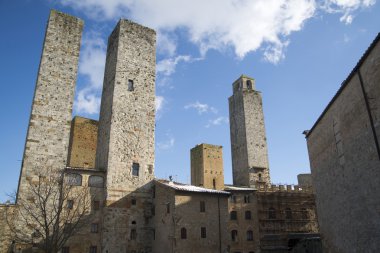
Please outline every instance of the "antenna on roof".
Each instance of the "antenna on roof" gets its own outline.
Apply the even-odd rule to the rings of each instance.
[[[169,181],[172,182],[173,180],[173,178],[171,174],[169,177]]]

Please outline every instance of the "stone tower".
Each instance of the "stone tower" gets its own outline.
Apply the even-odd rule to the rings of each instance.
[[[224,178],[223,165],[222,146],[219,146],[207,144],[200,144],[195,147],[191,149],[191,184],[197,186],[201,186],[207,188],[220,190],[224,189]]]
[[[83,26],[83,21],[75,17],[52,10],[49,17],[36,84],[27,134],[23,159],[18,188],[18,198],[22,197],[28,190],[29,185],[28,182],[39,176],[42,170],[63,170],[66,165],[69,141],[72,111],[77,74],[80,45]]]
[[[257,186],[261,184],[270,184],[270,180],[268,159],[267,146],[261,95],[259,91],[255,90],[255,83],[253,78],[251,78],[243,75],[233,83],[233,94],[229,99],[230,130],[233,176],[233,181],[234,185],[249,186]]]
[[[116,253],[135,252],[150,252],[153,230],[149,220],[151,213],[151,196],[149,184],[154,177],[155,119],[155,66],[156,62],[155,53],[156,36],[155,31],[127,20],[120,20],[108,39],[108,44],[99,125],[96,164],[96,169],[106,171],[106,206],[104,210],[102,252]]]

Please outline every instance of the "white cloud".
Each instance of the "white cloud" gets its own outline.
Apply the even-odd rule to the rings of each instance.
[[[187,55],[181,55],[174,57],[165,59],[158,62],[156,67],[156,71],[158,74],[162,73],[163,75],[168,76],[174,73],[175,71],[176,66],[180,61],[187,62],[192,61],[192,60],[191,56]]]
[[[162,114],[163,107],[166,102],[165,98],[162,96],[156,96],[155,101],[156,118],[157,120],[161,118]]]
[[[354,14],[357,10],[370,7],[376,3],[376,0],[324,0],[321,4],[321,8],[329,13],[340,13],[344,14],[340,17],[340,21],[346,24],[350,24],[352,23],[354,18]]]
[[[167,150],[173,147],[175,143],[175,141],[174,137],[169,134],[166,134],[167,138],[168,139],[162,142],[157,142],[157,148],[161,150]]]
[[[99,36],[99,34],[94,33],[90,33],[85,35],[81,45],[83,46],[80,56],[79,69],[79,73],[85,76],[87,82],[85,86],[78,91],[75,102],[74,107],[77,113],[95,114],[99,112],[100,103],[100,99],[99,92],[101,89],[103,82],[104,69],[105,65],[106,51],[106,46],[103,40]]]
[[[189,104],[183,107],[186,109],[193,109],[197,110],[198,114],[208,113],[209,112],[216,113],[218,112],[216,108],[213,107],[208,105],[209,104],[203,104],[198,101],[197,101],[194,103]]]
[[[209,120],[208,124],[204,127],[208,128],[212,126],[219,125],[221,125],[223,123],[228,123],[229,121],[227,117],[222,116],[211,120]]]
[[[306,21],[315,15],[318,10],[329,13],[342,13],[341,21],[348,24],[352,22],[355,14],[358,10],[372,6],[377,0],[222,0],[133,0],[60,0],[61,4],[82,11],[90,18],[100,20],[108,19],[115,20],[121,17],[127,17],[142,24],[158,30],[158,52],[165,53],[171,58],[158,63],[158,73],[169,75],[173,73],[176,65],[181,61],[189,62],[187,56],[174,57],[176,53],[176,33],[180,28],[191,42],[197,46],[203,58],[209,49],[221,51],[232,46],[237,57],[242,58],[249,53],[264,48],[264,59],[273,63],[277,63],[286,57],[284,53],[289,42],[289,35],[302,29]]]

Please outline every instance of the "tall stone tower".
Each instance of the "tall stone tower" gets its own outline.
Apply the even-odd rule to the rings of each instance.
[[[270,184],[270,180],[268,159],[267,146],[261,95],[259,91],[255,90],[255,83],[253,78],[252,78],[243,75],[233,83],[233,95],[229,98],[230,132],[232,157],[233,177],[233,181],[234,185],[249,186],[257,186],[261,184]]]
[[[151,197],[149,183],[154,177],[155,119],[155,66],[156,62],[155,53],[156,36],[155,31],[127,20],[120,20],[110,36],[108,43],[103,90],[99,123],[98,140],[96,162],[96,169],[106,171],[106,206],[104,210],[103,233],[103,247],[102,252],[116,253],[135,252],[149,252],[153,231],[149,219],[151,215]]]
[[[28,190],[29,185],[28,182],[46,171],[45,169],[54,170],[63,170],[66,165],[73,105],[78,65],[80,45],[83,26],[83,21],[75,17],[52,10],[49,17],[38,74],[35,90],[26,140],[24,153],[18,188],[18,198],[22,197]]]
[[[209,144],[200,144],[195,147],[191,149],[191,184],[197,186],[201,186],[207,188],[220,190],[224,189],[224,180],[223,163],[222,146],[218,146]]]

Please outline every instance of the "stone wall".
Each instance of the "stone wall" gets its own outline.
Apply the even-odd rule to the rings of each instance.
[[[346,80],[307,136],[307,140],[313,183],[316,193],[318,216],[322,237],[322,242],[326,252],[340,253],[363,252],[377,252],[380,247],[380,200],[379,196],[380,188],[380,155],[378,147],[380,128],[380,34],[378,36]]]
[[[71,167],[82,168],[95,168],[95,162],[97,141],[98,127],[98,121],[77,116],[75,116],[72,122],[71,128],[70,139],[68,154],[68,162],[67,166]]]
[[[230,129],[233,175],[234,185],[247,186],[256,186],[260,184],[270,184],[270,180],[267,147],[261,94],[254,89],[254,79],[242,75],[233,85],[233,94],[229,99]]]
[[[229,219],[227,228],[228,238],[228,244],[230,247],[230,252],[259,252],[259,246],[260,242],[259,229],[257,207],[257,199],[255,195],[255,189],[249,190],[227,190],[232,192],[228,202]],[[237,234],[233,241],[232,236],[233,230],[237,230]],[[248,236],[248,231],[252,231],[253,235],[252,240]],[[232,212],[236,212],[236,220],[231,214]],[[250,212],[250,215],[246,214],[246,212]]]
[[[191,184],[193,185],[200,186],[211,189],[216,189],[220,190],[224,189],[224,178],[223,159],[222,146],[219,146],[207,144],[201,144],[191,149]]]
[[[80,44],[83,25],[83,21],[75,17],[52,10],[49,17],[35,90],[26,140],[18,191],[18,199],[27,192],[28,180],[37,175],[42,168],[46,169],[63,170],[66,165],[72,113],[72,109],[77,73]]]
[[[11,252],[13,239],[11,238],[10,229],[8,225],[7,218],[7,214],[12,214],[16,206],[15,205],[7,204],[0,204],[0,253],[7,253]],[[13,215],[8,215],[8,218],[12,216]]]
[[[224,194],[216,194],[182,191],[175,191],[165,186],[156,183],[155,214],[155,230],[156,238],[154,242],[154,252],[160,253],[165,252],[187,253],[204,252],[217,253],[226,252],[228,243],[227,226],[228,213],[227,206],[228,195]],[[181,228],[186,229],[186,238],[181,238]],[[200,205],[200,201],[204,201],[205,207],[204,212],[201,212]],[[205,238],[201,238],[201,228],[205,227]]]
[[[121,253],[130,252],[151,252],[151,229],[150,218],[151,192],[149,184],[154,177],[155,97],[155,46],[156,38],[155,31],[127,20],[120,20],[109,38],[106,61],[105,73],[100,115],[96,163],[96,169],[106,171],[106,206],[104,210],[103,228],[102,235],[103,252]],[[132,201],[137,202],[130,208]],[[137,237],[133,236],[136,231]]]

